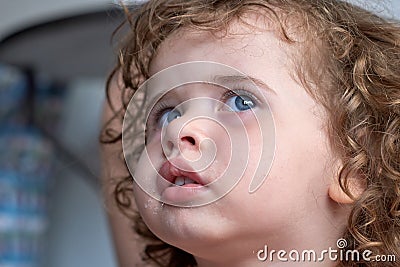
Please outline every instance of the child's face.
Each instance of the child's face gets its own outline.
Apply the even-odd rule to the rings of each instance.
[[[303,87],[293,79],[294,69],[290,53],[295,54],[294,48],[279,40],[272,31],[252,32],[238,23],[231,25],[233,34],[220,38],[207,33],[182,31],[163,42],[151,64],[152,74],[179,63],[194,61],[213,61],[231,66],[265,83],[271,90],[261,87],[259,92],[243,86],[242,102],[234,95],[226,96],[226,91],[217,86],[197,84],[183,86],[170,91],[161,100],[172,108],[186,102],[182,107],[189,113],[193,111],[215,112],[215,105],[187,100],[201,97],[223,102],[233,110],[229,111],[241,120],[247,135],[247,143],[243,143],[243,151],[247,151],[249,155],[243,177],[232,191],[222,198],[210,204],[191,208],[166,205],[152,198],[136,185],[134,191],[139,211],[149,228],[164,241],[194,254],[200,260],[222,260],[220,255],[229,255],[231,260],[247,257],[256,259],[254,252],[266,245],[272,249],[279,249],[287,247],[312,249],[331,245],[342,234],[345,217],[326,193],[334,178],[333,157],[324,128],[326,118],[322,108],[308,95]],[[208,183],[227,169],[231,153],[240,153],[229,140],[229,135],[218,123],[205,117],[183,124],[184,113],[168,109],[150,123],[154,126],[147,136],[147,151],[154,168],[149,168],[148,157],[141,157],[134,174],[144,176],[148,179],[160,179],[157,172],[173,176],[168,160],[178,161],[191,168],[191,162],[211,149],[215,157],[206,169],[195,174]],[[266,180],[255,193],[250,194],[248,189],[262,149],[262,143],[270,145],[266,149],[274,152],[274,159]],[[269,110],[272,114],[275,131],[275,147],[261,138],[270,138],[269,134],[260,134],[256,116],[258,107],[266,106],[264,98],[268,100]],[[169,198],[181,199],[178,188]],[[167,139],[162,147],[162,130]],[[197,145],[206,140],[213,140],[203,146]],[[179,133],[177,125],[184,126]],[[228,112],[225,108],[219,112]]]

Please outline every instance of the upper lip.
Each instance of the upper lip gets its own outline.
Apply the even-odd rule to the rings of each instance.
[[[172,161],[167,161],[163,164],[159,170],[159,175],[160,175],[170,183],[174,183],[176,178],[179,177],[186,177],[194,181],[200,185],[204,185],[206,184],[204,180],[200,177],[200,175],[192,169],[189,165],[184,163],[183,161],[171,160]],[[180,168],[176,167],[179,166]]]

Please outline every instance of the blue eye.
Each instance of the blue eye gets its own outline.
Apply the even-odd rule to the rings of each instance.
[[[173,120],[177,118],[181,117],[181,113],[178,110],[174,109],[168,109],[170,110],[165,110],[159,118],[158,121],[159,126],[162,127],[166,126],[167,125]]]
[[[255,101],[250,97],[245,95],[235,95],[230,97],[226,99],[226,104],[232,111],[237,112],[239,112],[254,108],[256,104],[255,105]]]

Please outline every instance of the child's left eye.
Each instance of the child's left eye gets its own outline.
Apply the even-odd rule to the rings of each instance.
[[[225,104],[232,110],[230,111],[239,112],[254,108],[256,105],[255,100],[253,100],[250,96],[244,95],[238,95],[236,94],[234,95],[226,98]]]

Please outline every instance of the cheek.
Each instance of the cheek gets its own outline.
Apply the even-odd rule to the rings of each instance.
[[[143,187],[149,187],[152,186],[148,184],[152,179],[147,179],[150,181],[145,181],[144,177],[155,177],[156,175],[154,167],[152,166],[152,162],[150,161],[145,153],[146,152],[142,152],[141,157],[140,157],[133,174],[133,191],[136,202],[139,209],[143,206],[146,199],[148,198],[146,193],[140,188]]]
[[[159,153],[159,149],[157,147],[154,143],[150,143],[142,153],[137,163],[133,173],[133,177],[134,181],[133,183],[134,195],[139,211],[150,204],[146,204],[147,200],[154,199],[142,190],[144,189],[148,192],[155,191],[157,187],[157,182],[158,170],[163,162],[161,157]]]
[[[276,146],[276,150],[273,144],[268,144],[265,136],[261,135],[257,125],[252,124],[248,124],[247,131],[249,136],[250,148],[250,157],[243,181],[239,185],[238,190],[243,194],[248,194],[248,187],[256,169],[260,167],[265,168],[269,167],[268,162],[260,161],[260,156],[263,149],[262,143],[266,144],[267,151],[274,151],[274,155],[272,166],[260,188],[255,193],[248,196],[248,200],[256,205],[255,213],[265,211],[269,211],[271,216],[277,216],[277,220],[282,217],[289,216],[294,221],[308,215],[306,211],[321,208],[317,206],[317,201],[326,199],[328,185],[327,181],[331,178],[332,173],[326,168],[332,157],[330,150],[328,148],[328,140],[326,135],[322,133],[316,125],[297,125],[293,123],[286,128],[278,124],[275,138]]]
[[[133,193],[135,200],[136,205],[140,213],[143,214],[142,212],[144,211],[145,205],[147,201],[149,198],[147,194],[142,190],[136,182],[134,182],[133,187]]]
[[[147,194],[135,183],[133,187],[133,192],[137,209],[141,217],[147,226],[153,233],[157,233],[162,226],[162,222],[160,220],[159,215],[163,209],[163,205],[161,205],[159,201],[151,197]]]
[[[276,148],[274,162],[266,183],[268,194],[275,199],[280,199],[279,202],[282,207],[287,209],[299,219],[303,216],[308,216],[307,213],[320,208],[317,203],[326,199],[327,195],[328,185],[327,181],[331,178],[332,173],[328,170],[327,166],[331,161],[332,156],[327,146],[327,138],[314,128],[300,130],[300,128],[279,132],[279,127],[276,138]]]
[[[254,112],[249,112],[243,118],[246,130],[248,143],[248,161],[245,176],[248,182],[248,189],[253,193],[264,182],[272,166],[276,147],[275,132],[275,127],[273,118],[271,113],[269,107],[261,107]]]
[[[150,159],[152,160],[158,158],[161,151],[161,132],[159,131],[155,132],[148,138],[145,148],[146,149]]]
[[[246,168],[245,176],[248,183],[253,176],[258,175],[259,177],[260,171],[265,176],[266,176],[271,165],[275,147],[274,141],[268,140],[271,138],[268,133],[263,132],[261,127],[256,120],[252,118],[246,122],[246,129],[248,142],[246,144],[242,143],[243,151],[247,151],[248,155],[248,160]],[[249,148],[244,148],[245,145]]]

